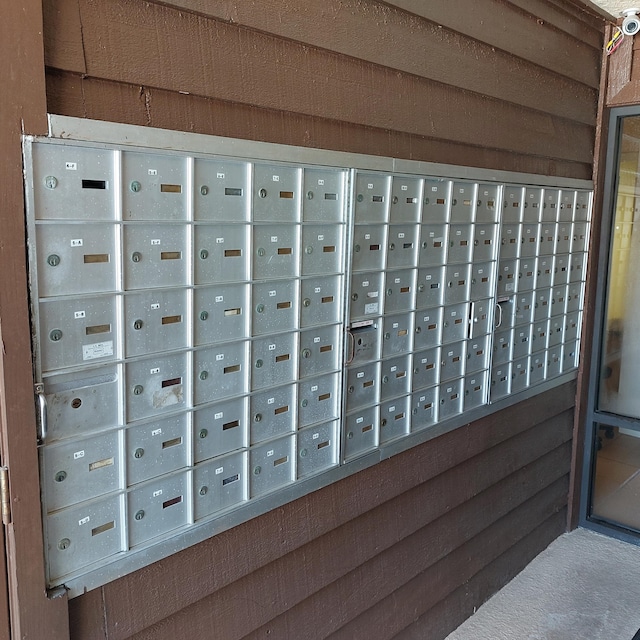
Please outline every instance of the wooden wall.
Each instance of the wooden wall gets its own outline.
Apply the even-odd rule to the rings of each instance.
[[[431,161],[587,179],[591,179],[604,20],[575,0],[398,0],[389,3],[372,0],[173,0],[161,3],[126,0],[44,0],[44,34],[48,110],[53,113],[283,143]],[[575,386],[571,383],[450,433],[69,602],[71,637],[78,640],[192,638],[238,639],[390,638],[439,640],[514,575],[566,527]]]

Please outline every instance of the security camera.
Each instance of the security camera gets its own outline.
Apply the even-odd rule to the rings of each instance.
[[[622,15],[625,16],[622,24],[622,30],[625,35],[633,36],[640,32],[640,18],[637,16],[640,12],[640,8],[631,8],[622,12]]]

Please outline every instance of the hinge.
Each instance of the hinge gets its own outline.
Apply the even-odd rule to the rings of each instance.
[[[9,486],[9,472],[8,467],[0,467],[0,500],[1,506],[2,522],[5,526],[11,524],[11,506]]]

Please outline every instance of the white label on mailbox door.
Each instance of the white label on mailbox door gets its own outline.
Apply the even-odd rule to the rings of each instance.
[[[277,243],[278,241],[278,236],[271,236],[270,241],[273,243]]]
[[[161,245],[161,240],[159,239],[151,239],[151,244],[152,246],[156,246]]]
[[[81,526],[90,522],[90,517],[88,516],[83,518],[78,521],[78,525]]]
[[[319,235],[318,236],[318,241],[322,241],[324,240],[324,236],[325,235],[321,234]]]
[[[219,295],[215,297],[215,301],[216,303],[220,303],[224,301],[224,297],[220,295]]]
[[[275,344],[272,344],[268,345],[268,350],[271,351],[272,351],[276,349],[276,345]]]
[[[65,165],[65,169],[68,170],[73,170],[73,171],[77,170],[77,163],[75,162],[66,162]]]
[[[319,179],[318,181],[318,185],[321,186],[323,186],[325,184],[325,180],[323,179]]]
[[[273,174],[272,179],[274,182],[278,182],[280,181],[280,177],[278,175],[274,175]]]
[[[162,495],[163,494],[163,490],[158,490],[153,492],[152,497],[154,497],[154,498]]]
[[[268,405],[270,405],[274,403],[275,402],[275,398],[273,397],[267,400]]]
[[[81,319],[86,317],[85,311],[77,311],[75,312],[74,313],[74,318],[77,319]]]
[[[267,456],[268,457],[272,457],[274,455],[275,451],[273,450],[269,450],[269,452],[268,450],[266,454]]]
[[[313,343],[314,342],[316,344],[320,342],[321,338],[319,337],[314,337]]]
[[[222,474],[224,471],[224,467],[220,467],[215,470],[215,474],[218,475]]]
[[[154,436],[160,435],[162,434],[162,430],[163,429],[160,428],[152,430],[151,435]]]
[[[70,246],[73,247],[82,247],[83,245],[83,239],[71,239],[70,242]]]
[[[314,292],[317,294],[321,292],[321,287],[315,287]]]
[[[216,361],[220,361],[224,360],[224,354],[217,354],[216,357]]]
[[[374,188],[374,184],[372,183],[368,183],[367,187],[368,189],[372,189]]]
[[[318,439],[320,435],[319,433],[315,433],[314,435],[313,433],[312,439],[314,440]]]
[[[311,391],[313,392],[316,392],[318,389],[318,385],[314,385],[311,387]]]
[[[153,375],[160,373],[160,368],[153,368],[150,370],[150,374]]]
[[[75,460],[83,458],[85,455],[85,451],[83,450],[75,452],[74,452],[73,456]]]
[[[113,355],[113,341],[108,341],[82,346],[83,358],[84,361],[99,358],[111,356]]]
[[[217,173],[217,178],[219,179],[223,179],[225,178],[225,174],[220,172]]]
[[[158,173],[156,169],[149,169],[148,171],[148,175],[154,176]]]
[[[220,238],[216,238],[216,243],[219,244],[223,244],[224,242],[224,237],[218,237]]]
[[[402,185],[401,188],[402,191],[406,191],[408,190],[408,186],[406,185]]]
[[[277,291],[276,290],[272,290],[268,292],[269,297],[275,297],[277,295]]]
[[[159,310],[160,308],[160,304],[158,303],[152,303],[150,306],[151,310]]]
[[[214,419],[218,420],[223,418],[224,414],[224,412],[219,412],[214,415]]]
[[[365,305],[365,314],[372,314],[377,313],[378,309],[378,303],[370,303]]]

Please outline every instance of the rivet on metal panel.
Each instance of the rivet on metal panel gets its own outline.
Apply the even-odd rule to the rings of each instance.
[[[61,340],[63,335],[61,330],[59,329],[54,329],[50,332],[49,337],[51,341],[56,342]]]
[[[58,179],[53,176],[46,176],[44,180],[45,186],[49,189],[55,189],[58,183]]]
[[[136,319],[133,324],[133,328],[136,330],[140,330],[143,326],[144,322],[140,319]]]
[[[70,539],[66,538],[64,538],[59,541],[58,545],[58,549],[61,550],[65,550],[69,548],[71,544],[71,543]]]
[[[208,430],[206,429],[201,429],[199,433],[199,438],[203,439],[207,437],[208,435]]]
[[[202,321],[206,321],[208,319],[209,315],[207,311],[202,311],[200,314],[200,318]]]
[[[144,389],[145,388],[141,385],[135,385],[133,389],[133,394],[136,395],[140,395],[143,393]]]
[[[55,474],[55,481],[59,483],[64,481],[67,477],[67,473],[64,471],[60,471]]]
[[[134,453],[134,457],[137,459],[139,459],[143,457],[144,455],[144,449],[142,448],[137,448]]]
[[[60,257],[56,254],[52,254],[48,256],[47,261],[47,262],[50,266],[55,267],[59,265],[60,263]]]
[[[200,251],[200,258],[203,259],[203,260],[208,258],[209,254],[209,252],[205,249],[204,249]]]
[[[130,190],[135,193],[136,193],[140,191],[142,187],[141,183],[137,181],[132,181],[130,185]]]
[[[143,519],[145,515],[145,514],[144,510],[141,509],[135,513],[134,518],[139,521]]]
[[[134,252],[131,258],[133,262],[137,262],[136,263],[141,261],[142,257],[141,253],[138,252]]]
[[[205,380],[208,378],[208,371],[204,370],[205,371],[201,371],[199,375],[200,380],[204,381]]]
[[[205,196],[209,193],[209,189],[208,186],[204,185],[202,185],[200,189],[201,195]]]

